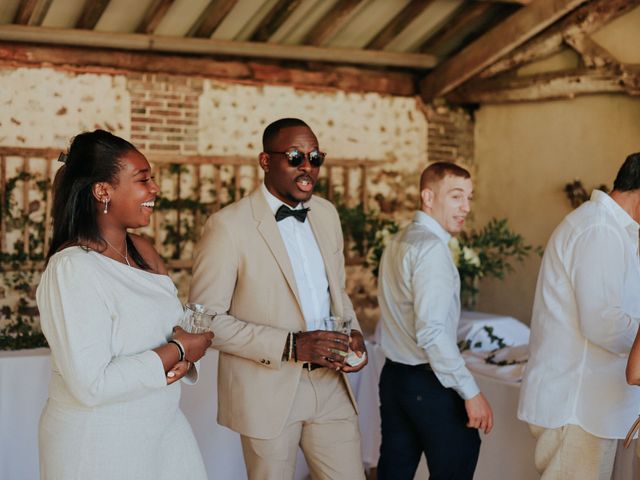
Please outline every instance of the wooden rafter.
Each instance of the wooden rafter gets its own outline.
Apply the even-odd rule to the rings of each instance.
[[[363,0],[342,0],[331,9],[320,19],[307,35],[302,43],[315,46],[321,46],[336,32],[342,28]]]
[[[220,24],[236,4],[238,0],[212,0],[205,9],[186,36],[201,38],[210,38]]]
[[[470,5],[464,4],[460,7],[455,16],[441,28],[438,32],[431,36],[419,47],[418,51],[433,53],[437,51],[440,45],[446,44],[455,39],[459,38],[461,34],[471,28],[489,11],[495,6],[488,2],[479,2]]]
[[[382,50],[414,20],[419,15],[435,0],[411,0],[408,4],[393,17],[390,21],[369,43],[365,48],[376,50]]]
[[[619,67],[607,68],[587,68],[570,72],[557,72],[545,73],[522,77],[512,77],[478,80],[467,84],[446,97],[449,102],[461,104],[478,103],[482,104],[531,101],[536,101],[574,97],[580,95],[602,93],[625,93],[636,96],[640,94],[640,66],[634,65],[623,65]]]
[[[530,4],[533,0],[474,0],[478,2],[491,3],[506,3],[524,5]]]
[[[154,32],[166,14],[169,9],[173,4],[175,0],[155,0],[148,8],[143,19],[136,29],[136,32],[149,34]]]
[[[20,25],[32,25],[36,26],[41,25],[44,19],[47,14],[53,0],[22,0],[19,5],[14,18],[14,23]]]
[[[431,101],[436,97],[448,93],[508,53],[536,35],[559,19],[579,6],[585,0],[538,0],[520,9],[496,27],[472,43],[455,56],[449,59],[424,78],[421,84],[421,95],[425,101]]]
[[[583,64],[587,67],[603,67],[609,65],[617,65],[618,62],[613,55],[597,43],[588,35],[579,35],[575,36],[565,36],[564,39],[567,44],[580,54]]]
[[[13,23],[21,25],[27,25],[36,6],[39,0],[21,0],[15,15],[14,18]]]
[[[487,78],[549,56],[561,50],[567,38],[575,39],[581,36],[589,35],[610,21],[640,5],[640,0],[592,0],[572,13],[558,25],[552,27],[542,35],[527,42],[489,67],[479,75],[483,78]]]
[[[211,39],[181,38],[166,36],[77,30],[40,27],[31,27],[12,25],[0,25],[0,41],[35,43],[44,43],[58,45],[84,46],[155,52],[165,52],[204,55],[225,55],[282,60],[293,60],[315,62],[326,62],[336,64],[375,65],[390,67],[403,67],[417,69],[426,69],[433,68],[437,62],[435,56],[420,54],[340,48],[327,48],[302,45],[281,45],[276,48],[269,44],[257,42],[241,42]]]
[[[405,71],[384,70],[315,64],[311,67],[296,69],[286,66],[279,66],[273,62],[267,63],[216,60],[209,56],[205,57],[184,56],[119,50],[76,47],[58,47],[35,45],[0,43],[0,68],[16,68],[20,66],[39,66],[45,63],[61,69],[84,73],[91,72],[106,72],[115,73],[130,72],[163,73],[235,80],[248,80],[323,89],[330,88],[348,92],[373,92],[402,96],[415,95],[417,76]]]
[[[82,13],[80,16],[75,28],[92,30],[96,25],[109,4],[110,0],[92,0],[86,2]]]
[[[251,41],[260,42],[267,42],[271,37],[295,10],[300,4],[302,0],[278,0],[256,28],[251,38]]]

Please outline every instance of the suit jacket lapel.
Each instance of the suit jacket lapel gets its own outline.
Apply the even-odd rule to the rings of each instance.
[[[257,229],[272,253],[288,284],[295,297],[301,312],[301,304],[294,275],[289,256],[283,241],[273,213],[269,207],[261,190],[258,189],[250,195],[251,206],[256,224]]]
[[[329,222],[322,218],[319,206],[314,209],[314,202],[312,201],[307,204],[310,208],[307,218],[310,224],[320,250],[323,260],[329,286],[331,302],[331,313],[334,315],[342,315],[341,294],[341,290],[338,278],[335,270],[335,266],[333,261],[334,247],[329,236],[329,231],[333,232]]]

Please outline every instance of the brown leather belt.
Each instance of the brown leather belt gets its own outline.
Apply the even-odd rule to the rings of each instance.
[[[305,362],[302,365],[303,369],[305,369],[309,371],[312,371],[319,368],[323,368],[323,366],[315,363]]]

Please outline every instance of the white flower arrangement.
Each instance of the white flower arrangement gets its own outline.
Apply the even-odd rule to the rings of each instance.
[[[523,261],[533,247],[524,243],[523,237],[510,231],[508,228],[506,219],[497,220],[493,219],[479,231],[462,232],[458,237],[452,237],[448,245],[454,262],[459,272],[461,283],[461,299],[465,308],[474,308],[477,295],[479,279],[486,276],[502,279],[506,272],[514,270],[511,264],[511,260]],[[535,250],[540,252],[539,248]]]

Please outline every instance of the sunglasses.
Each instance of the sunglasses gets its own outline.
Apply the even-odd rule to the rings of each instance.
[[[314,150],[306,154],[296,149],[293,150],[282,152],[275,151],[265,152],[271,154],[281,154],[286,156],[288,161],[289,165],[293,167],[297,167],[301,165],[306,158],[312,166],[317,168],[322,165],[327,154],[318,150]]]

